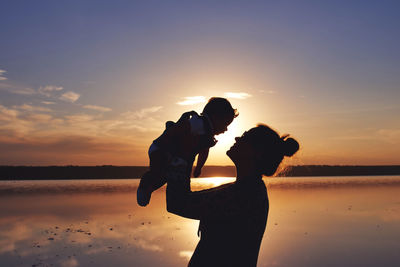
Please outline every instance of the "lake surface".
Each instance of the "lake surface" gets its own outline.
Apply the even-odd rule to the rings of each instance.
[[[0,266],[186,266],[189,259],[198,241],[197,233],[198,221],[179,217],[166,211],[164,187],[154,193],[150,205],[145,208],[137,206],[135,196],[138,180],[71,180],[67,181],[0,181]],[[400,266],[400,176],[371,177],[291,178],[269,178],[264,180],[267,185],[270,202],[269,217],[260,252],[258,266],[287,266],[291,267],[350,266]],[[230,178],[206,178],[192,180],[192,190],[199,190],[219,185],[234,180]]]

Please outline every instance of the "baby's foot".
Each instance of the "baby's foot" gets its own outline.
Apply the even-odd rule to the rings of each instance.
[[[137,190],[137,203],[141,206],[143,207],[148,205],[149,204],[152,192],[152,191],[149,185],[148,185],[150,177],[149,178],[147,173],[145,173],[141,179],[140,182],[139,186]]]

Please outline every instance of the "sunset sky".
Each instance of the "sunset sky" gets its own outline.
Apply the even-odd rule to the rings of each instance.
[[[301,149],[290,164],[400,164],[400,2],[396,1],[141,1],[98,1],[2,1],[0,11],[0,165],[148,165],[147,150],[152,141],[161,133],[167,120],[177,120],[183,111],[194,110],[200,112],[208,99],[213,96],[227,97],[240,114],[211,151],[207,165],[232,165],[225,152],[234,143],[234,137],[260,122],[268,124],[282,134],[289,133],[299,141]]]

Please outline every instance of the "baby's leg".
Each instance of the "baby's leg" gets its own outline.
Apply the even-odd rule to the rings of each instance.
[[[153,152],[150,156],[150,174],[152,177],[152,183],[153,191],[156,190],[165,184],[166,182],[165,176],[169,160],[170,160],[170,154],[160,149]]]
[[[137,191],[137,201],[140,206],[146,206],[150,201],[151,196],[152,192],[160,187],[165,184],[165,175],[166,167],[168,163],[168,153],[163,151],[160,149],[156,149],[151,152],[149,156],[150,158],[150,170],[145,173],[142,177]]]

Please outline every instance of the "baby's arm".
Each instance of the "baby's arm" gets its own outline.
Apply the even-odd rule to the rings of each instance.
[[[201,173],[201,170],[205,163],[208,157],[209,152],[209,148],[207,148],[199,152],[197,162],[196,167],[193,173],[194,178],[195,177],[199,177]]]

